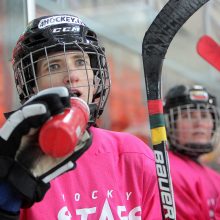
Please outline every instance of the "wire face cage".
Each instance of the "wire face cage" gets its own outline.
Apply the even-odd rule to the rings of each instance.
[[[97,118],[101,115],[108,97],[111,82],[108,70],[106,58],[103,51],[98,46],[82,43],[72,42],[70,43],[55,44],[34,51],[25,56],[13,65],[17,90],[21,100],[25,101],[43,89],[52,87],[61,86],[67,87],[71,96],[76,96],[85,100],[89,104],[97,105],[96,117]]]
[[[167,134],[171,145],[180,151],[183,151],[190,155],[197,155],[210,152],[219,140],[218,128],[219,126],[219,114],[217,109],[214,105],[206,104],[188,104],[171,108],[170,108],[168,112],[165,116],[165,121],[167,129]]]

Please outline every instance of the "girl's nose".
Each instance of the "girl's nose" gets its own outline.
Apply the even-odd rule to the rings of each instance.
[[[65,74],[63,81],[65,85],[72,84],[73,84],[79,81],[79,78],[76,70],[69,70],[67,74]]]
[[[192,116],[192,119],[199,120],[201,120],[201,112],[199,112],[195,111]]]
[[[201,113],[196,113],[195,115],[194,113],[192,120],[195,127],[199,126],[203,126],[205,122],[204,121],[204,120],[201,115]]]

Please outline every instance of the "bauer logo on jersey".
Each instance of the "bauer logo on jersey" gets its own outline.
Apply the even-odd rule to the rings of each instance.
[[[209,97],[207,92],[203,90],[194,90],[190,91],[190,99],[194,101],[204,101],[204,102],[208,101]]]
[[[85,25],[78,17],[72,16],[64,15],[62,16],[53,16],[40,20],[39,25],[38,23],[38,28],[41,29],[42,29],[48,26],[60,24],[65,24],[63,23],[69,24],[73,24],[86,26]]]

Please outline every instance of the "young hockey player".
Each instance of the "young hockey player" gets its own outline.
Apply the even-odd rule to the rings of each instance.
[[[178,85],[169,90],[165,98],[165,103],[164,107],[167,132],[169,143],[169,154],[171,174],[172,178],[174,191],[177,217],[178,220],[184,220],[188,219],[193,220],[215,220],[215,212],[214,210],[217,202],[217,198],[220,194],[219,181],[220,183],[220,175],[213,170],[199,163],[198,158],[201,154],[207,153],[213,150],[214,145],[213,141],[216,137],[216,133],[219,122],[219,115],[216,106],[216,98],[209,93],[202,86],[196,85],[189,87],[182,85]]]

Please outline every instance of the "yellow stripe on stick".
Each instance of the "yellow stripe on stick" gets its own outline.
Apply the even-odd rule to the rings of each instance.
[[[151,129],[151,134],[152,144],[155,145],[159,144],[163,141],[166,141],[167,140],[165,127],[159,127]]]

